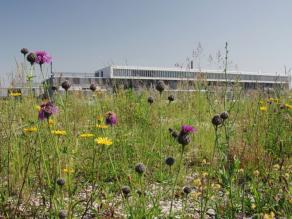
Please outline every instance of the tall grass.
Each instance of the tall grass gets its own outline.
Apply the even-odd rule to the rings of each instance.
[[[52,218],[104,218],[108,217],[133,218],[175,217],[188,218],[206,217],[211,215],[217,218],[229,218],[253,216],[268,218],[284,216],[289,217],[292,211],[291,151],[292,139],[291,107],[292,101],[289,93],[285,93],[269,96],[257,91],[248,94],[238,91],[236,100],[222,98],[222,92],[227,92],[217,87],[217,92],[203,93],[175,93],[175,101],[169,103],[167,98],[170,93],[166,91],[161,93],[150,91],[135,92],[130,90],[117,90],[116,94],[94,92],[89,96],[70,92],[65,96],[58,92],[53,99],[60,112],[51,117],[49,121],[38,121],[38,107],[44,100],[31,97],[11,97],[0,101],[1,112],[0,117],[1,124],[0,131],[1,140],[0,157],[0,215],[9,218],[47,217]],[[169,128],[179,131],[182,124],[188,124],[197,128],[198,132],[191,135],[191,141],[181,154],[181,147],[169,132]],[[96,125],[104,125],[104,114],[109,111],[116,112],[119,124],[106,128],[97,128]],[[214,127],[211,118],[227,109],[229,117],[221,124]],[[114,143],[108,146],[96,143],[94,139],[98,137],[108,137]],[[143,163],[146,169],[142,176],[134,171],[136,163]],[[174,157],[176,161],[171,168],[163,162],[168,155]],[[150,95],[154,97],[154,103],[150,105],[146,100]],[[55,130],[66,131],[64,135],[51,134]],[[125,195],[122,190],[126,185],[129,193]],[[185,186],[190,187],[190,193],[186,193]],[[82,137],[83,133],[95,135]],[[173,210],[169,210],[173,201]],[[28,130],[36,127],[36,131]],[[65,183],[61,186],[60,179]]]

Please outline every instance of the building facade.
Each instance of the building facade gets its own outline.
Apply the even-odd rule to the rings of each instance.
[[[222,70],[203,70],[199,71],[194,69],[190,69],[186,70],[178,68],[160,68],[148,67],[126,66],[109,66],[98,70],[94,73],[76,73],[56,72],[52,72],[51,77],[47,79],[45,83],[47,83],[51,86],[59,87],[64,80],[68,80],[72,85],[72,90],[88,90],[91,84],[96,84],[100,90],[106,90],[116,87],[129,88],[136,88],[143,87],[150,88],[154,86],[158,80],[162,80],[165,82],[169,89],[179,89],[180,84],[187,84],[191,85],[199,81],[203,82],[207,85],[216,85],[220,86],[226,82],[233,84],[237,83],[247,89],[264,88],[274,88],[279,87],[284,88],[288,88],[292,78],[287,75],[279,75],[267,73],[233,71],[229,71],[225,74]]]

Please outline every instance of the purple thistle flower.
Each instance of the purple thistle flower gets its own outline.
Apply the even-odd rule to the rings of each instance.
[[[37,51],[35,52],[36,58],[36,63],[39,63],[37,64],[41,65],[45,63],[46,63],[50,64],[52,60],[52,57],[45,51]]]
[[[50,116],[57,113],[58,112],[58,108],[51,102],[48,102],[40,105],[41,108],[38,115],[39,120],[49,119]]]
[[[115,113],[111,112],[108,112],[106,113],[105,122],[108,126],[109,125],[113,126],[114,125],[117,123],[117,117]]]
[[[197,131],[198,130],[190,125],[182,125],[180,133],[183,135],[190,134],[188,133],[193,133]]]

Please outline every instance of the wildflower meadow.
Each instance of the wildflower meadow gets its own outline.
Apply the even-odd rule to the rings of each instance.
[[[292,218],[292,94],[287,90],[274,89],[266,92],[260,90],[244,91],[239,84],[232,85],[232,93],[227,88],[231,85],[208,87],[206,92],[206,82],[197,80],[193,88],[196,92],[182,92],[170,91],[162,81],[157,82],[153,89],[131,90],[117,89],[113,92],[100,92],[93,83],[87,96],[81,92],[72,91],[70,82],[64,80],[51,96],[48,83],[43,85],[44,95],[35,98],[31,93],[25,96],[18,92],[11,92],[7,98],[0,100],[0,136],[1,140],[0,157],[0,218],[166,218],[265,218]],[[29,84],[36,73],[42,75],[53,58],[45,51],[30,52],[26,49],[21,49],[26,65],[25,72]]]

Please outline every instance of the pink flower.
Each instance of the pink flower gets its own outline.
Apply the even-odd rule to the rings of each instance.
[[[105,122],[107,125],[111,125],[112,126],[116,124],[117,122],[117,117],[115,113],[113,112],[107,112],[105,118]]]
[[[51,102],[48,102],[40,105],[41,108],[38,115],[39,120],[49,119],[51,115],[56,114],[58,112],[58,108]]]
[[[198,130],[190,125],[182,125],[180,133],[183,135],[195,132]]]
[[[37,51],[35,52],[36,58],[36,64],[37,62],[40,66],[41,65],[45,63],[50,64],[52,60],[52,57],[45,51]]]

